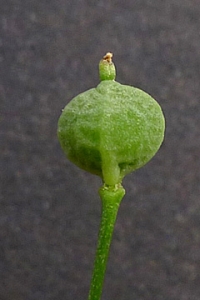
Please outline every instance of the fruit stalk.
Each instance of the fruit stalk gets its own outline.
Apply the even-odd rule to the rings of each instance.
[[[91,282],[90,290],[88,300],[100,300],[101,297],[104,278],[109,252],[114,227],[120,203],[125,193],[125,191],[121,185],[117,185],[113,187],[108,187],[104,185],[104,186],[100,188],[99,192],[102,203],[102,211],[100,228],[99,232],[98,241],[95,259],[94,266],[93,274]]]

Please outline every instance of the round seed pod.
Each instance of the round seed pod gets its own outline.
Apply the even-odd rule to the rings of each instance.
[[[150,95],[137,88],[121,84],[115,81],[115,68],[112,59],[112,54],[108,53],[100,62],[99,66],[101,83],[98,86],[80,94],[70,101],[63,110],[58,123],[58,137],[62,148],[69,160],[81,168],[92,173],[100,176],[105,184],[109,186],[113,186],[120,183],[125,175],[143,166],[153,157],[160,147],[164,138],[165,120],[160,106]]]

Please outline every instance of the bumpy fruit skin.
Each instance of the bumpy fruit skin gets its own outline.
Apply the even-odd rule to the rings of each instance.
[[[95,88],[89,90],[75,97],[64,109],[59,119],[58,126],[58,137],[63,150],[71,161],[81,168],[94,174],[101,176],[105,184],[110,185],[115,185],[121,182],[125,175],[143,166],[153,157],[160,147],[164,137],[165,120],[161,109],[158,103],[148,94],[136,88],[121,84],[113,80],[104,80]]]
[[[76,96],[64,109],[59,119],[58,126],[58,137],[62,148],[69,159],[78,166],[83,169],[101,177],[106,185],[115,185],[120,183],[126,174],[145,165],[155,154],[160,147],[164,137],[165,123],[164,117],[161,109],[158,103],[148,94],[136,88],[121,84],[113,80],[104,80],[98,86]]]

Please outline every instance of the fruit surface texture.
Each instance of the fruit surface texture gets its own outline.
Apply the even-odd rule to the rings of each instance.
[[[70,101],[63,110],[58,123],[58,136],[61,146],[68,158],[71,161],[81,168],[92,173],[100,176],[106,185],[115,185],[120,183],[125,175],[143,166],[153,157],[160,147],[164,138],[165,122],[162,111],[158,103],[148,94],[140,89],[118,83],[114,80],[102,80],[98,86],[80,94]]]

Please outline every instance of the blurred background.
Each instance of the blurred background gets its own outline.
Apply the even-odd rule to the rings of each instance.
[[[113,238],[102,299],[136,300],[200,300],[200,138],[199,134],[200,120],[200,107],[199,103],[200,87],[200,6],[198,0],[137,0],[133,1],[55,0],[3,0],[1,4],[0,17],[0,169],[0,300],[34,300],[87,299],[95,252],[101,209],[101,203],[97,192],[102,183],[100,179],[79,169],[68,161],[61,150],[56,135],[58,119],[62,108],[77,94],[98,84],[98,62],[107,51],[113,52],[117,73],[117,81],[143,89],[154,97],[162,107],[166,118],[166,133],[165,140],[158,154],[143,168],[127,176],[124,181],[126,195],[121,205]]]

